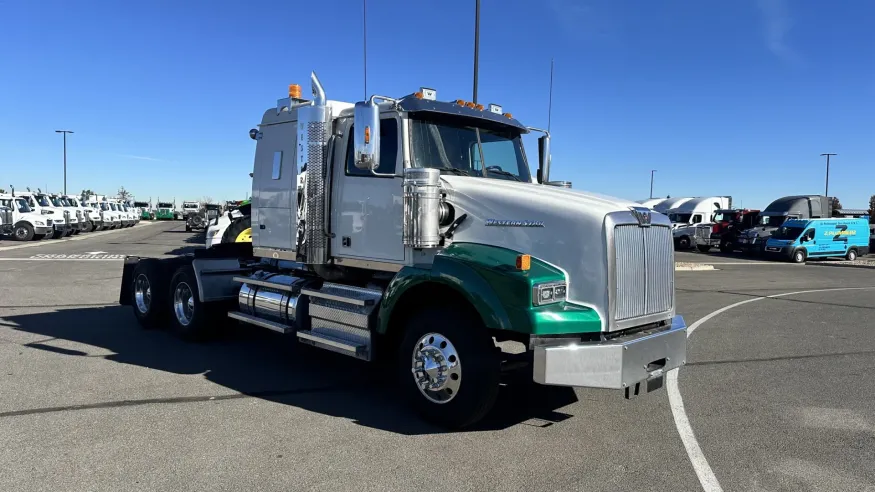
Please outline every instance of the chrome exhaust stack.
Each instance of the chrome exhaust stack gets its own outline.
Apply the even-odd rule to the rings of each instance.
[[[306,209],[305,216],[305,232],[300,244],[296,245],[296,250],[301,261],[307,264],[316,265],[327,263],[328,238],[325,232],[327,224],[326,204],[328,199],[327,151],[331,128],[331,117],[324,90],[316,74],[311,72],[311,89],[314,98],[310,105],[298,108],[298,134],[297,139],[299,143],[298,170],[307,165],[305,191]]]

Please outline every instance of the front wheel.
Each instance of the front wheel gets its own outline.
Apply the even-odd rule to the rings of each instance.
[[[90,221],[85,221],[83,224],[82,232],[92,232],[94,229],[93,223]]]
[[[460,428],[473,424],[483,418],[494,405],[499,390],[500,362],[497,348],[480,320],[472,313],[443,309],[431,308],[422,311],[410,317],[404,325],[405,334],[399,350],[397,362],[397,375],[402,392],[416,410],[424,419],[447,428]]]
[[[691,245],[690,238],[687,236],[683,236],[678,239],[678,249],[684,250],[689,249]]]
[[[792,261],[795,263],[802,263],[806,260],[806,256],[805,251],[801,250],[796,250],[793,254]]]
[[[53,239],[59,239],[65,236],[66,235],[65,231],[57,229],[55,229],[52,234],[51,237]]]
[[[706,253],[710,251],[710,246],[706,245],[697,245],[697,247],[698,251],[702,253]]]
[[[855,261],[857,258],[857,251],[854,249],[852,249],[848,251],[846,255],[846,259],[849,261]]]
[[[27,223],[23,222],[16,225],[13,231],[13,236],[15,240],[20,241],[31,241],[34,237],[34,230],[32,226]]]

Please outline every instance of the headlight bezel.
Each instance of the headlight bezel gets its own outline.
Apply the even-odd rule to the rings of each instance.
[[[552,281],[535,284],[532,289],[532,302],[533,306],[541,306],[558,303],[566,300],[567,294],[567,281]]]

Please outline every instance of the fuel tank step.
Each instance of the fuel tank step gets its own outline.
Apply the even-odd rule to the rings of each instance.
[[[366,344],[357,344],[321,333],[317,333],[306,331],[300,331],[297,335],[301,342],[309,344],[317,347],[362,359],[367,360],[368,356],[369,348]]]
[[[264,328],[284,334],[290,333],[294,331],[292,327],[275,322],[263,319],[250,315],[238,312],[229,312],[227,317],[246,323]]]

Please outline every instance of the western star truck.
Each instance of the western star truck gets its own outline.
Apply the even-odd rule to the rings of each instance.
[[[158,220],[175,220],[175,203],[169,202],[162,202],[158,201],[157,205],[157,209],[155,213],[155,218]]]
[[[532,379],[539,384],[616,389],[631,397],[661,388],[666,373],[686,362],[686,325],[675,312],[674,265],[671,225],[667,218],[635,203],[549,185],[549,133],[524,126],[498,105],[438,101],[434,90],[425,88],[402,98],[375,96],[354,104],[327,100],[320,81],[311,73],[313,100],[301,99],[298,85],[264,113],[260,126],[249,133],[256,145],[252,190],[251,243],[225,243],[184,256],[164,259],[129,257],[124,262],[120,299],[146,328],[167,325],[184,338],[208,337],[222,318],[296,337],[299,342],[367,361],[385,360],[393,367],[399,390],[427,420],[452,428],[468,425],[481,419],[496,402],[501,371],[512,358],[497,348],[496,342],[513,341],[525,350],[511,364],[527,363]],[[540,131],[538,181],[533,183],[521,136]]]
[[[762,253],[766,246],[766,242],[773,232],[783,225],[786,220],[794,219],[830,218],[832,214],[829,201],[826,196],[816,195],[796,195],[783,197],[773,201],[759,214],[758,222],[755,226],[741,233],[738,243],[739,248],[746,253]]]
[[[135,201],[134,206],[138,211],[141,220],[154,220],[154,212],[150,202]]]

